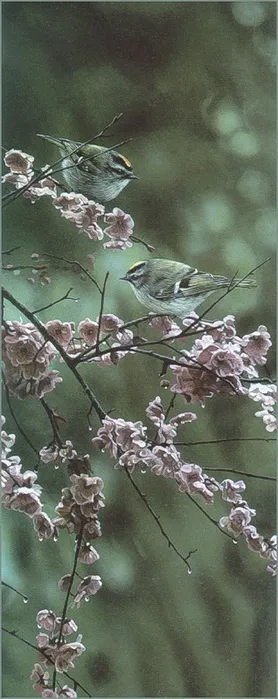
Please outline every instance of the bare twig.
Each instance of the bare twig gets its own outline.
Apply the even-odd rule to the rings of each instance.
[[[104,280],[103,287],[101,292],[100,309],[98,322],[97,335],[96,339],[95,348],[96,353],[98,352],[99,346],[99,342],[101,330],[101,321],[103,313],[105,296],[106,287],[109,275],[109,272],[107,272]]]
[[[151,506],[148,501],[145,494],[143,494],[139,487],[134,480],[127,468],[124,469],[133,487],[136,491],[144,503],[153,518],[156,522],[159,528],[161,533],[166,539],[169,547],[171,547],[182,561],[187,565],[188,572],[192,572],[191,566],[188,561],[192,554],[196,552],[197,548],[191,551],[186,555],[188,556],[183,556],[172,541],[170,539],[165,530],[161,524],[160,519]]]
[[[78,267],[93,283],[95,285],[101,295],[101,289],[97,282],[95,280],[85,268],[78,261],[74,260],[70,260],[64,257],[60,256],[53,255],[48,253],[44,253],[45,256],[51,258],[65,262],[70,265],[72,265]]]
[[[55,301],[50,303],[45,306],[40,308],[33,311],[33,313],[39,313],[50,308],[64,300],[71,300],[76,301],[80,299],[73,297],[69,296],[70,292],[72,291],[73,287],[71,287],[64,295]]]
[[[15,588],[11,585],[3,581],[1,581],[1,584],[6,587],[10,589],[21,597],[22,597],[25,602],[29,601],[28,600],[27,596],[22,593]]]

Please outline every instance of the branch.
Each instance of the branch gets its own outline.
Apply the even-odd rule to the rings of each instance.
[[[91,280],[98,290],[101,295],[101,289],[97,282],[95,280],[90,274],[78,261],[74,260],[69,260],[61,256],[51,255],[53,254],[44,253],[44,256],[62,261],[74,266],[76,266]]]
[[[103,313],[105,295],[106,287],[109,275],[108,271],[105,276],[105,277],[101,294],[100,308],[98,324],[97,333],[96,344],[95,342],[96,354],[98,351],[99,347],[99,343],[101,328],[101,321]]]
[[[28,598],[23,594],[17,590],[17,589],[3,581],[1,581],[1,584],[6,587],[10,589],[21,597],[22,597],[24,602],[26,603],[28,602]]]
[[[61,622],[59,634],[57,642],[57,647],[59,648],[62,639],[63,633],[63,626],[66,618],[68,602],[70,596],[77,565],[79,553],[82,541],[83,533],[83,529],[84,525],[82,523],[80,529],[76,543],[76,549],[74,559],[73,567],[69,584],[66,594],[65,600],[61,617]],[[56,668],[54,668],[53,677],[53,691],[55,690],[56,680]]]
[[[74,287],[71,287],[64,295],[55,301],[50,303],[45,306],[40,308],[33,311],[33,313],[39,313],[50,308],[64,300],[72,300],[76,301],[80,299],[72,297],[68,296],[73,288]]]
[[[38,650],[53,666],[54,664],[52,659],[42,648],[38,649],[36,645],[28,641],[22,637],[18,635],[16,631],[11,631],[3,626],[2,627],[2,631],[4,631],[10,635],[16,638],[34,650],[38,653]],[[79,687],[88,697],[92,696],[91,692],[88,692],[75,678],[70,675],[65,671],[63,671],[63,675],[69,679],[74,685]]]
[[[211,468],[209,467],[204,469],[206,471],[227,472],[234,473],[245,476],[246,477],[254,478],[263,480],[274,481],[276,482],[276,478],[271,476],[259,475],[239,470],[235,469],[225,468],[217,468],[215,467]]]
[[[88,397],[98,416],[101,422],[105,417],[105,412],[96,398],[76,368],[75,364],[75,360],[72,359],[54,337],[50,335],[43,324],[38,320],[34,314],[30,311],[7,290],[3,288],[3,298],[7,299],[7,300],[32,322],[42,335],[46,341],[52,343],[68,367],[70,369]]]
[[[8,387],[3,370],[2,371],[2,379],[4,384],[6,396],[7,401],[10,412],[15,423],[20,433],[23,437],[26,442],[31,449],[36,455],[39,460],[39,452],[34,446],[29,438],[21,426],[15,414],[11,404],[9,388]],[[37,462],[36,466],[39,463]]]
[[[188,561],[192,554],[198,550],[196,549],[190,551],[187,556],[183,556],[176,547],[174,543],[170,539],[160,522],[160,518],[156,514],[151,506],[147,500],[146,495],[142,493],[139,487],[134,480],[131,475],[127,468],[125,468],[126,475],[127,475],[133,487],[136,491],[144,503],[153,518],[156,522],[160,530],[162,535],[166,538],[169,547],[171,547],[182,561],[186,564],[188,569],[188,573],[192,573],[191,567]]]

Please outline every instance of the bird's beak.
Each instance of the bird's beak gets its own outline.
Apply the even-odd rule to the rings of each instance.
[[[128,280],[127,275],[126,275],[123,277],[119,278],[119,280],[129,281]]]
[[[135,179],[139,180],[140,178],[137,176],[133,174],[130,174],[129,177],[129,179]]]

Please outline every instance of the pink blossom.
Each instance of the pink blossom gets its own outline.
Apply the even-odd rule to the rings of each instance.
[[[89,345],[93,345],[95,342],[97,337],[98,329],[98,325],[96,322],[92,321],[88,318],[84,319],[86,320],[80,321],[80,322],[78,326],[78,332],[84,341]]]
[[[91,477],[85,474],[80,475],[72,474],[70,477],[70,479],[73,484],[70,489],[71,492],[76,503],[81,505],[87,502],[93,502],[96,494],[100,493],[103,487],[103,482],[101,478],[97,477]]]
[[[150,317],[149,325],[153,328],[162,331],[164,340],[175,336],[181,334],[181,329],[173,320],[173,319],[168,316],[159,316],[157,317]]]
[[[40,500],[39,496],[34,488],[21,487],[16,490],[11,496],[4,496],[3,502],[5,507],[9,509],[16,510],[23,512],[32,518],[36,513],[40,512],[42,506]]]
[[[53,180],[49,177],[46,177],[35,183],[26,190],[23,194],[24,198],[30,199],[33,204],[37,200],[43,196],[49,196],[53,198],[57,196],[57,186]]]
[[[63,347],[67,348],[67,347],[73,336],[73,331],[72,326],[69,322],[64,322],[64,323],[59,320],[53,320],[46,322],[45,327],[49,334],[57,340]]]
[[[55,667],[58,673],[62,673],[70,667],[74,667],[73,660],[78,657],[86,650],[85,646],[81,643],[77,641],[78,642],[66,643],[55,650]]]
[[[123,321],[115,315],[113,314],[103,314],[101,318],[100,328],[102,333],[110,333],[110,334],[114,333],[118,331],[119,326],[123,324]]]
[[[92,575],[84,578],[78,586],[72,605],[79,607],[82,600],[88,598],[92,595],[94,595],[98,592],[102,585],[101,577],[97,575]]]
[[[4,163],[12,172],[17,173],[28,173],[33,168],[34,157],[20,150],[12,149],[7,151],[4,158]]]
[[[57,445],[53,444],[55,445],[46,446],[41,449],[39,453],[41,461],[45,463],[55,462],[58,456],[58,449]]]
[[[49,632],[51,634],[55,631],[56,625],[56,614],[51,610],[45,609],[38,611],[36,618],[36,622],[38,626],[43,628]],[[46,636],[47,635],[42,634],[42,636]],[[48,640],[48,635],[47,638]]]
[[[104,207],[96,202],[88,200],[84,195],[72,193],[64,193],[52,201],[56,209],[60,209],[61,215],[71,222],[77,229],[86,233],[91,240],[101,240],[103,237],[103,232],[97,222],[98,217],[104,215]]]
[[[270,347],[273,345],[270,339],[270,335],[264,325],[260,325],[257,330],[249,334],[243,336],[241,342],[245,352],[249,357],[253,364],[258,364],[262,365],[266,363],[266,356]]]
[[[180,468],[175,475],[175,479],[179,486],[179,490],[182,492],[187,492],[193,494],[201,494],[205,501],[209,504],[213,502],[213,492],[209,489],[202,471],[201,467],[195,464],[183,463]]]
[[[245,491],[246,487],[245,483],[241,480],[236,482],[230,479],[224,479],[220,485],[220,487],[222,494],[222,498],[228,502],[234,503],[236,504],[242,501],[241,493]]]
[[[161,399],[158,395],[153,401],[151,401],[146,409],[146,413],[149,418],[155,425],[159,427],[162,421],[165,417],[164,412],[164,410]]]
[[[197,415],[195,413],[189,412],[185,412],[183,413],[177,414],[177,415],[170,419],[170,424],[176,426],[183,425],[181,424],[186,424],[187,422],[191,422],[197,419]]]
[[[266,406],[263,410],[255,412],[255,416],[257,417],[261,417],[266,427],[266,431],[271,432],[275,431],[277,428],[277,420],[276,415],[275,415],[270,412],[271,408],[267,409]]]
[[[234,537],[238,537],[242,534],[245,527],[250,524],[252,517],[256,514],[256,510],[250,508],[246,502],[242,501],[238,506],[232,507],[230,514],[227,516],[221,517],[219,521],[220,526],[224,529]]]
[[[83,543],[80,548],[78,556],[78,561],[82,563],[90,565],[96,562],[100,557],[98,553],[94,547],[90,544],[87,542],[88,543]]]
[[[113,248],[126,249],[132,246],[132,243],[128,240],[133,232],[134,222],[131,216],[115,206],[112,213],[106,213],[103,220],[107,223],[111,223],[111,225],[104,229],[104,233],[111,239],[109,242],[104,243],[104,248]]]
[[[53,538],[55,531],[54,526],[50,518],[43,512],[39,512],[34,515],[33,520],[34,528],[40,539],[48,539]]]

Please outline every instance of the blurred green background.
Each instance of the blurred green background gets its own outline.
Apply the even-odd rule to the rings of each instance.
[[[111,146],[124,139],[133,138],[121,151],[130,159],[140,180],[129,185],[114,203],[135,218],[135,234],[156,247],[153,255],[181,260],[213,273],[242,275],[271,255],[271,261],[257,272],[257,290],[232,292],[207,317],[221,318],[228,313],[235,313],[239,333],[253,332],[263,322],[273,334],[275,269],[275,2],[4,2],[3,146],[23,149],[34,156],[37,168],[57,158],[55,150],[35,136],[38,132],[85,141],[93,136],[121,111],[124,115],[101,144]],[[103,538],[95,543],[102,559],[89,571],[102,576],[103,590],[73,614],[87,649],[71,673],[96,697],[269,697],[275,695],[275,585],[262,560],[247,550],[243,540],[234,547],[170,481],[145,474],[136,478],[173,541],[184,554],[196,547],[191,577],[165,541],[124,474],[113,469],[113,461],[92,449],[86,419],[88,404],[67,368],[57,363],[65,382],[45,398],[68,421],[61,434],[74,442],[80,453],[91,453],[94,472],[103,478],[106,507],[101,514]],[[77,234],[72,225],[60,217],[47,197],[33,205],[19,198],[4,210],[4,250],[20,244],[20,249],[4,262],[29,265],[32,252],[60,255],[86,263],[87,253],[96,253],[95,278],[101,283],[108,268],[110,272],[105,311],[116,313],[126,321],[143,314],[129,287],[118,281],[132,263],[149,255],[140,244],[125,252],[103,250],[102,245]],[[6,588],[3,597],[4,624],[34,643],[37,610],[48,607],[61,614],[64,597],[57,587],[57,580],[72,569],[73,540],[63,533],[57,542],[39,542],[26,515],[5,510],[3,515],[4,535],[3,579],[29,596],[28,606]],[[159,362],[130,356],[114,368],[83,367],[82,373],[105,408],[124,418],[145,421],[145,407],[159,392]],[[49,269],[52,285],[28,285],[25,274],[4,273],[6,286],[32,310],[51,302],[72,287],[78,302],[66,301],[39,315],[44,322],[52,317],[78,322],[88,316],[94,320],[99,311],[99,299],[89,281],[58,262]],[[268,437],[263,426],[254,415],[257,406],[247,401],[222,398],[208,401],[205,411],[197,407],[198,421],[181,429],[180,437],[190,442],[229,437]],[[184,458],[208,467],[236,468],[270,476],[274,459],[271,442],[223,443],[183,449]],[[3,696],[36,697],[29,676],[37,655],[31,649],[5,634],[3,640]],[[246,499],[258,512],[253,522],[264,536],[272,536],[275,526],[275,490],[270,482],[248,478]],[[46,416],[37,402],[21,402],[11,400],[20,423],[39,450],[52,437]],[[39,475],[46,511],[52,516],[67,474],[50,466],[41,466]],[[14,453],[22,455],[24,470],[34,467],[34,456],[18,434]],[[229,506],[220,501],[208,511],[214,518],[229,512]],[[7,432],[17,431],[8,408],[4,406]],[[267,367],[274,377],[274,354],[271,350]],[[9,318],[20,318],[7,304]],[[167,406],[170,396],[165,390],[162,397]],[[176,407],[187,409],[180,398]]]

